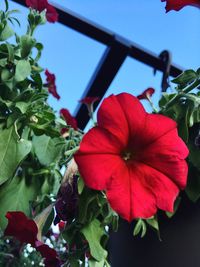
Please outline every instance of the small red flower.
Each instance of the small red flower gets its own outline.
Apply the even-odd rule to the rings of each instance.
[[[37,240],[37,236],[38,230],[37,226],[33,220],[31,220],[28,218],[26,216],[23,212],[18,211],[14,212],[7,212],[6,217],[8,219],[8,223],[7,227],[5,231],[5,235],[12,236],[16,237],[20,242],[31,243],[29,244],[34,245],[36,240]]]
[[[188,5],[189,5],[193,6],[198,7],[200,8],[200,0],[161,0],[162,2],[166,2],[166,12],[168,12],[172,10],[178,11],[184,7]]]
[[[90,96],[84,98],[80,100],[79,101],[79,102],[87,105],[91,105],[95,102],[99,100],[99,97],[88,97]]]
[[[51,93],[55,98],[59,100],[60,98],[59,94],[58,96],[56,85],[55,82],[56,78],[54,74],[50,73],[47,69],[45,72],[46,78],[46,80],[48,84],[48,89],[49,93]]]
[[[61,265],[61,261],[59,259],[57,254],[55,250],[51,248],[47,245],[42,243],[43,242],[37,241],[35,246],[36,250],[40,252],[41,256],[45,259],[44,262],[46,267],[60,267]]]
[[[83,137],[79,150],[75,155],[75,160],[86,185],[91,188],[97,190],[105,190],[111,207],[124,218],[129,221],[135,218],[148,218],[154,215],[158,208],[172,213],[174,202],[180,190],[186,186],[187,174],[188,168],[185,159],[188,155],[188,151],[187,147],[178,135],[176,122],[169,118],[162,115],[146,113],[142,105],[138,99],[127,93],[123,93],[118,95],[113,95],[105,99],[99,109],[97,116],[98,126],[93,128]]]
[[[63,135],[67,133],[68,133],[69,129],[65,128],[62,128],[60,131],[61,135]]]
[[[65,222],[64,221],[60,221],[58,224],[59,229],[60,231],[64,230],[65,226]]]
[[[8,220],[8,224],[5,230],[4,235],[8,236],[12,236],[19,240],[22,243],[29,243],[38,251],[39,251],[44,259],[45,266],[48,267],[57,267],[61,266],[61,263],[55,250],[51,248],[47,245],[39,241],[38,242],[37,236],[38,232],[38,228],[34,220],[29,219],[23,212],[17,211],[13,211],[11,212],[7,212],[6,217]]]
[[[78,127],[76,119],[71,115],[68,109],[66,109],[62,108],[60,111],[60,115],[63,116],[63,117],[67,124],[71,126],[74,130],[78,130]]]
[[[58,22],[58,14],[56,10],[53,6],[49,4],[47,0],[26,0],[26,4],[27,6],[37,10],[40,12],[42,12],[45,8],[46,10],[46,17],[47,21],[51,22],[52,23],[56,22],[57,20]]]
[[[154,88],[147,88],[143,93],[137,96],[137,98],[141,100],[144,99],[148,99],[148,97],[150,97],[154,94],[155,90]]]

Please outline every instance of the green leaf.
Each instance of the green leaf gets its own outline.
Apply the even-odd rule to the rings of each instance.
[[[83,179],[80,177],[79,176],[78,183],[78,193],[81,194],[83,190],[85,185]]]
[[[146,219],[146,222],[153,228],[158,231],[159,231],[159,226],[157,218],[153,217],[152,218]]]
[[[82,229],[81,230],[81,231],[85,237],[89,244],[91,254],[97,261],[101,261],[107,257],[107,253],[106,250],[104,250],[100,243],[101,239],[104,234],[104,231],[101,225],[99,220],[95,219]]]
[[[27,110],[29,105],[31,104],[27,102],[24,102],[20,101],[22,102],[17,102],[15,106],[16,107],[20,110],[22,114],[26,113]]]
[[[97,194],[95,191],[91,190],[86,187],[85,187],[82,193],[79,198],[79,213],[78,220],[80,223],[84,223],[92,221],[91,220],[91,215],[94,215],[93,210],[93,205],[96,209],[97,207]],[[99,206],[97,211],[98,213],[99,211]]]
[[[189,137],[188,147],[190,152],[189,155],[189,163],[190,163],[200,171],[200,150],[198,146],[196,145],[195,144],[195,139],[198,138],[199,134],[200,127],[199,123],[197,124],[196,124],[191,128],[189,128],[190,138]]]
[[[6,8],[5,11],[7,12],[9,8],[8,0],[5,0],[5,4]]]
[[[138,219],[137,223],[136,223],[133,233],[134,237],[135,236],[139,234],[141,231],[141,237],[144,237],[146,233],[146,226],[145,222],[141,219]]]
[[[47,166],[51,164],[52,163],[54,163],[59,160],[63,147],[63,143],[61,143],[63,140],[63,138],[52,138],[48,136],[44,135],[40,136],[34,136],[33,141],[33,148],[36,155],[41,164]]]
[[[35,199],[37,195],[38,189],[36,186],[32,185],[27,185],[24,178],[14,177],[11,182],[9,181],[4,184],[4,185],[0,186],[0,204],[1,202],[0,209],[0,227],[4,229],[7,223],[7,219],[5,218],[5,214],[9,211],[20,211],[24,212],[27,216],[30,216],[30,201],[31,201]]]
[[[172,212],[166,212],[166,214],[168,217],[169,218],[173,217],[178,209],[179,206],[181,202],[181,197],[177,197],[174,203],[174,211]]]
[[[15,80],[18,82],[20,82],[24,80],[30,75],[31,71],[31,66],[29,62],[30,61],[24,60],[19,60],[16,66],[15,76]]]
[[[8,39],[9,38],[14,35],[14,31],[12,30],[8,24],[7,22],[5,26],[3,29],[0,33],[0,41],[4,41]]]
[[[4,82],[9,81],[12,77],[13,75],[8,69],[4,68],[1,73],[1,80]]]
[[[7,129],[1,130],[0,135],[0,185],[2,184],[9,179],[12,178],[18,166],[29,153],[31,150],[31,142],[28,141],[23,139],[19,140],[19,139],[15,131],[15,130],[14,126]]]
[[[21,56],[22,58],[26,58],[30,54],[32,49],[34,46],[36,42],[34,38],[29,35],[25,35],[21,37],[20,42],[21,50],[20,48],[21,52]]]
[[[106,265],[104,263],[106,262],[103,260],[99,262],[94,260],[95,259],[91,259],[90,261],[89,259],[89,267],[103,267]]]
[[[196,80],[197,76],[197,73],[193,70],[189,69],[191,70],[187,70],[180,74],[179,76],[172,80],[173,83],[178,84],[182,86],[185,86],[192,82]]]

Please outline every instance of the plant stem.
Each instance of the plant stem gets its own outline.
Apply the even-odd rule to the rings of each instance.
[[[164,108],[164,110],[168,109],[170,107],[180,98],[185,94],[188,93],[199,85],[200,85],[200,80],[196,80],[196,81],[184,89],[178,94],[173,97],[166,105]]]

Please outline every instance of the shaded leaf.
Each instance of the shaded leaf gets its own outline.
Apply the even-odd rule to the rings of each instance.
[[[63,147],[63,143],[61,143],[63,140],[63,138],[52,138],[48,136],[44,135],[40,135],[42,136],[34,136],[33,141],[33,148],[36,155],[41,164],[44,165],[48,166],[49,165],[52,163],[54,163],[59,160]]]
[[[85,237],[89,244],[91,255],[98,261],[102,261],[105,257],[106,259],[107,254],[106,250],[104,250],[100,243],[101,239],[104,234],[104,231],[101,226],[99,221],[96,219],[95,219],[82,229],[81,230],[81,231]]]
[[[0,41],[4,41],[8,39],[9,38],[14,35],[14,31],[12,30],[8,24],[7,22],[5,26],[3,29],[0,33]]]
[[[0,203],[4,203],[0,205],[0,227],[4,229],[7,224],[7,219],[5,218],[5,214],[9,211],[22,211],[28,216],[30,216],[30,201],[31,201],[36,198],[38,190],[38,188],[34,185],[27,185],[24,178],[14,177],[11,182],[9,181],[0,187]]]
[[[29,62],[30,61],[24,60],[19,60],[16,66],[15,76],[15,80],[18,82],[20,82],[24,80],[30,75],[31,71],[31,66]]]
[[[23,139],[19,140],[19,139],[15,131],[14,126],[7,129],[5,129],[1,131],[0,136],[0,185],[9,179],[13,177],[14,173],[16,170],[21,161],[28,155],[31,150],[31,142],[28,141]]]

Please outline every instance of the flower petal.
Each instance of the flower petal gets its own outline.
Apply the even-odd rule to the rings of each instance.
[[[160,0],[163,2],[167,1],[166,2],[166,12],[173,10],[178,11],[184,7],[188,5],[199,7],[200,7],[200,1],[198,0]]]
[[[120,167],[118,172],[114,172],[116,173],[112,176],[112,182],[109,187],[107,191],[106,190],[108,200],[112,208],[122,217],[130,222],[133,218],[148,218],[155,214],[157,209],[156,208],[156,203],[155,196],[145,187],[142,185],[141,180],[140,173],[130,171],[130,170],[124,162]]]
[[[85,184],[90,188],[97,190],[103,190],[107,188],[111,180],[112,175],[119,167],[121,160],[120,156],[109,154],[83,154],[79,153],[75,155],[75,160],[77,163],[79,167],[79,171],[81,175],[84,179]]]
[[[149,191],[150,194],[154,197],[155,201],[156,207],[163,210],[171,212],[173,211],[174,203],[175,200],[179,192],[179,188],[176,186],[174,182],[160,172],[153,168],[145,164],[141,163],[136,163],[135,165],[131,166],[130,171],[132,175],[132,177],[139,177],[139,179],[134,179],[134,184],[133,182],[134,187],[138,186],[139,189],[139,185]],[[145,201],[146,196],[141,196],[140,191],[135,188],[134,190],[134,195],[137,200],[137,202],[133,202],[133,214],[141,213],[141,208],[140,210],[141,202],[137,209],[136,210],[137,205],[139,199],[146,205],[147,198]],[[138,182],[136,184],[135,181],[136,181]],[[153,213],[151,216],[154,215]]]
[[[137,156],[137,159],[154,168],[166,175],[172,180],[176,183],[179,188],[182,189],[186,186],[188,169],[186,161],[184,159],[188,156],[188,152],[189,152],[187,147],[180,137],[178,136],[177,129],[173,129],[145,148],[145,153],[140,152]]]
[[[98,112],[97,117],[98,125],[106,129],[118,138],[124,147],[126,147],[128,143],[129,133],[130,129],[135,133],[141,130],[142,126],[146,113],[142,105],[137,98],[127,93],[123,93],[116,96],[112,95],[104,100],[101,105]]]
[[[158,114],[147,114],[144,123],[143,121],[142,130],[141,128],[139,133],[135,136],[135,133],[131,133],[130,141],[129,143],[133,150],[142,151],[142,154],[144,151],[142,150],[146,150],[146,147],[150,144],[154,142],[162,136],[166,134],[168,132],[177,127],[177,125],[175,121],[165,116]]]
[[[56,23],[54,22],[58,21],[58,14],[56,10],[52,5],[48,4],[47,6],[46,17],[47,21],[52,23]]]
[[[110,154],[114,154],[119,155],[123,147],[118,139],[108,131],[106,129],[99,127],[93,127],[95,128],[90,129],[87,134],[83,137],[78,154],[105,154],[105,153]]]
[[[156,214],[157,208],[167,211],[172,212],[173,210],[174,202],[178,194],[179,190],[177,186],[167,177],[161,173],[154,169],[142,163],[136,163],[129,166],[125,166],[117,173],[112,178],[112,183],[107,190],[107,194],[108,200],[112,208],[117,212],[124,218],[129,221],[136,218],[149,218]]]

